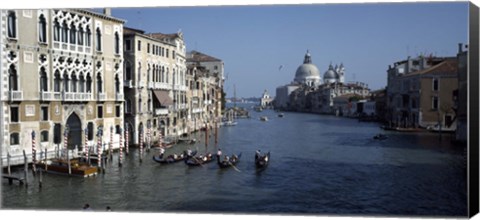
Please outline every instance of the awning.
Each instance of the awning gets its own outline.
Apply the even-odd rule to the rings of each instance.
[[[168,106],[173,104],[173,100],[169,97],[168,91],[158,90],[153,90],[155,96],[162,106]]]

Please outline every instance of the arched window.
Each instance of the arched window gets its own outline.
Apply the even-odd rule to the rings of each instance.
[[[16,17],[16,12],[14,11],[8,11],[8,16],[7,20],[8,26],[8,37],[12,38],[16,38],[17,36]]]
[[[97,78],[97,91],[98,93],[102,93],[102,79],[100,75],[98,75]]]
[[[161,82],[165,82],[165,67],[161,67]]]
[[[131,103],[130,99],[127,99],[125,102],[125,109],[126,113],[131,113]]]
[[[75,26],[73,22],[72,22],[70,26],[70,43],[72,44],[76,44],[77,31]]]
[[[62,30],[62,42],[64,43],[68,43],[68,26],[66,22],[67,21],[64,21],[61,28]]]
[[[62,91],[60,89],[60,83],[61,79],[60,78],[60,74],[58,70],[56,70],[54,76],[54,92],[58,92]]]
[[[80,93],[84,93],[85,91],[85,79],[83,73],[80,73],[79,78],[79,91]]]
[[[131,80],[132,78],[131,68],[131,64],[129,62],[125,62],[125,80]]]
[[[78,83],[77,77],[75,73],[76,72],[72,73],[71,80],[71,92],[77,92],[77,81]]]
[[[10,145],[19,145],[19,133],[13,133],[11,134],[10,135]]]
[[[63,88],[64,92],[69,92],[69,78],[67,73],[65,72],[63,75]]]
[[[55,18],[54,25],[54,41],[60,41],[60,29],[61,29],[60,25],[57,18],[56,20]]]
[[[138,107],[138,112],[141,113],[142,111],[142,99],[143,98],[139,97],[139,101],[138,104],[139,102]]]
[[[115,52],[116,54],[120,54],[120,38],[118,32],[115,32]]]
[[[167,84],[169,81],[169,69],[167,66],[166,73],[166,80],[165,78]]]
[[[12,64],[11,64],[8,71],[9,73],[9,91],[18,91],[18,78],[17,71],[14,65]]]
[[[90,26],[87,26],[86,31],[86,40],[85,38],[86,42],[86,46],[89,47],[91,46],[91,31],[89,27]]]
[[[149,64],[147,67],[147,82],[150,82],[150,73],[151,69]]]
[[[115,77],[115,91],[117,94],[120,93],[120,82],[118,76],[118,74],[116,74]]]
[[[78,31],[78,35],[77,44],[83,46],[84,42],[83,43],[84,36],[85,32],[84,34],[84,30],[82,26],[83,25],[79,25]]]
[[[86,83],[86,89],[87,93],[91,93],[92,91],[92,79],[89,73],[87,74]]]
[[[40,90],[42,91],[46,91],[44,92],[48,91],[48,84],[47,75],[44,67],[41,67],[40,72]]]
[[[43,131],[41,131],[40,140],[42,142],[48,142],[49,132],[45,130]]]
[[[142,81],[141,80],[141,63],[138,63],[137,79],[138,82]]]
[[[46,36],[46,20],[43,14],[39,17],[39,34],[39,42],[44,43],[48,42],[47,41]]]
[[[96,31],[96,49],[97,51],[101,51],[102,49],[102,45],[101,38],[102,36],[100,28],[97,28]]]

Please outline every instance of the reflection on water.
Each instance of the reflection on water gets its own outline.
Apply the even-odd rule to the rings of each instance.
[[[223,127],[219,129],[219,146],[225,154],[242,153],[241,161],[236,165],[238,171],[234,169],[220,170],[214,162],[201,167],[188,167],[182,163],[161,165],[150,159],[156,152],[150,151],[140,165],[135,149],[127,158],[123,167],[117,167],[117,157],[106,167],[106,173],[92,178],[72,178],[47,174],[43,177],[43,189],[33,183],[27,188],[2,182],[2,202],[4,208],[64,210],[80,210],[85,203],[89,203],[94,209],[103,211],[107,205],[118,211],[201,212],[248,213],[375,214],[390,215],[421,215],[464,216],[467,212],[465,164],[462,147],[452,145],[449,136],[444,134],[441,139],[436,134],[428,133],[419,134],[384,132],[374,123],[360,123],[355,120],[330,116],[293,113],[285,113],[285,117],[279,119],[274,112],[268,110],[260,113],[252,112],[252,119],[241,119],[235,127]],[[269,167],[261,173],[254,172],[254,151],[258,149],[264,152],[271,151],[271,159]],[[192,146],[181,145],[167,150],[167,154],[180,152],[189,147],[204,152],[205,146],[204,141]],[[382,131],[390,137],[383,141],[372,140],[373,136]],[[212,135],[208,149],[212,153],[215,149]],[[268,115],[269,122],[260,121],[259,116]],[[203,140],[203,133],[196,133],[197,140]]]

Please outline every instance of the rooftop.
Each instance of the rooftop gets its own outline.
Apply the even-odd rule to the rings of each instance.
[[[194,50],[192,50],[192,51],[188,53],[187,58],[187,62],[220,62],[223,61],[219,59],[205,54],[199,52]]]

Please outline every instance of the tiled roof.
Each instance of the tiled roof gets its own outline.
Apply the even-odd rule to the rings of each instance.
[[[420,75],[421,74],[439,74],[437,73],[446,74],[450,74],[454,75],[457,74],[458,67],[457,60],[454,58],[449,58],[447,59],[446,59],[442,62],[429,68],[422,70],[409,73],[404,76]]]
[[[177,33],[171,34],[155,33],[148,33],[150,34],[146,34],[150,37],[158,39],[170,39],[179,37],[181,36]]]
[[[221,60],[217,58],[201,53],[197,51],[193,50],[194,51],[189,52],[187,56],[187,62],[221,62]]]
[[[145,31],[137,29],[126,27],[124,26],[123,32],[125,33],[123,34],[131,34],[135,33],[144,34],[145,32]]]

